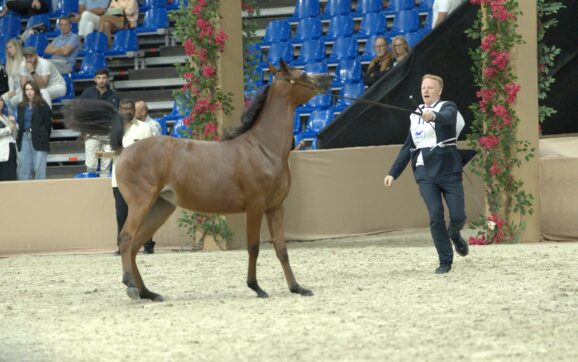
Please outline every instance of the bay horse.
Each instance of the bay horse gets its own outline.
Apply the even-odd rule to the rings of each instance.
[[[290,266],[284,234],[284,219],[283,203],[290,189],[290,176],[288,161],[293,138],[292,134],[295,107],[330,88],[332,76],[327,74],[309,74],[297,69],[290,68],[281,60],[279,70],[270,64],[269,68],[276,79],[254,101],[243,117],[241,126],[234,133],[220,141],[201,141],[160,136],[143,139],[122,150],[116,168],[116,177],[119,188],[128,206],[128,218],[118,237],[123,269],[123,280],[130,298],[163,301],[162,296],[149,290],[145,285],[136,263],[137,252],[167,220],[177,206],[198,212],[217,214],[246,213],[247,248],[249,256],[247,284],[261,299],[269,296],[257,283],[256,268],[260,245],[261,220],[266,216],[272,240],[290,291],[305,296],[314,295],[311,291],[299,285]],[[118,114],[112,107],[96,101],[76,100],[66,110],[66,123],[69,128],[92,134],[110,134],[113,149],[122,149],[122,128]]]

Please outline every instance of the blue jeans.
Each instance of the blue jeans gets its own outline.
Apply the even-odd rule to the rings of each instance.
[[[19,162],[17,171],[19,180],[28,180],[32,179],[32,171],[34,171],[35,179],[38,180],[46,179],[47,151],[39,151],[35,150],[32,144],[32,135],[28,132],[24,132],[22,135],[22,143],[19,158]]]
[[[415,171],[415,177],[419,187],[420,193],[427,207],[430,220],[430,229],[438,255],[440,264],[447,264],[451,265],[453,261],[453,253],[452,244],[450,240],[450,234],[458,236],[466,221],[464,193],[461,173],[457,173],[433,178],[428,177],[424,166],[418,166]],[[446,227],[444,217],[444,209],[442,201],[442,197],[444,198],[448,207],[450,220],[448,228]]]

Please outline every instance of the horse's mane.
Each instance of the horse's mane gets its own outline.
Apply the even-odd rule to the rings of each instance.
[[[226,129],[222,140],[228,140],[233,139],[246,132],[252,127],[259,115],[264,106],[267,99],[268,92],[271,86],[267,85],[255,96],[247,110],[243,114],[241,120],[241,126],[234,128]]]

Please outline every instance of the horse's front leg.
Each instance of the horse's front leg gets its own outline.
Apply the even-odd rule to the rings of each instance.
[[[289,261],[288,253],[285,240],[284,231],[284,223],[283,219],[284,215],[284,210],[282,205],[274,209],[270,210],[266,213],[269,228],[276,252],[278,258],[281,263],[285,277],[291,292],[303,295],[304,296],[311,296],[314,294],[311,290],[301,287],[297,282],[292,271]]]
[[[259,298],[267,298],[268,294],[263,290],[262,290],[258,284],[256,276],[256,268],[260,247],[260,234],[261,224],[263,216],[263,212],[247,211],[246,216],[247,248],[249,256],[249,261],[247,281],[248,287],[255,291]]]

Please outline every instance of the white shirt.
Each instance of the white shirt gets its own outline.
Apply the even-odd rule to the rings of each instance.
[[[432,27],[435,27],[438,18],[439,12],[447,13],[448,15],[460,6],[465,0],[435,0],[432,9]]]
[[[152,136],[152,132],[150,127],[145,123],[136,119],[132,119],[130,127],[125,131],[122,141],[123,148],[127,148],[135,142]],[[116,165],[118,162],[118,156],[113,156],[112,182],[112,187],[118,187],[116,179]]]
[[[66,84],[62,76],[57,69],[53,63],[43,58],[38,57],[38,61],[37,66],[35,70],[36,74],[40,76],[49,76],[49,81],[45,88],[58,84],[66,86]],[[24,59],[20,68],[20,75],[29,79],[27,80],[33,80],[32,76],[28,71],[25,64],[26,64]]]
[[[147,117],[144,122],[151,128],[152,136],[157,136],[162,135],[162,129],[159,123],[159,122],[147,115]]]

